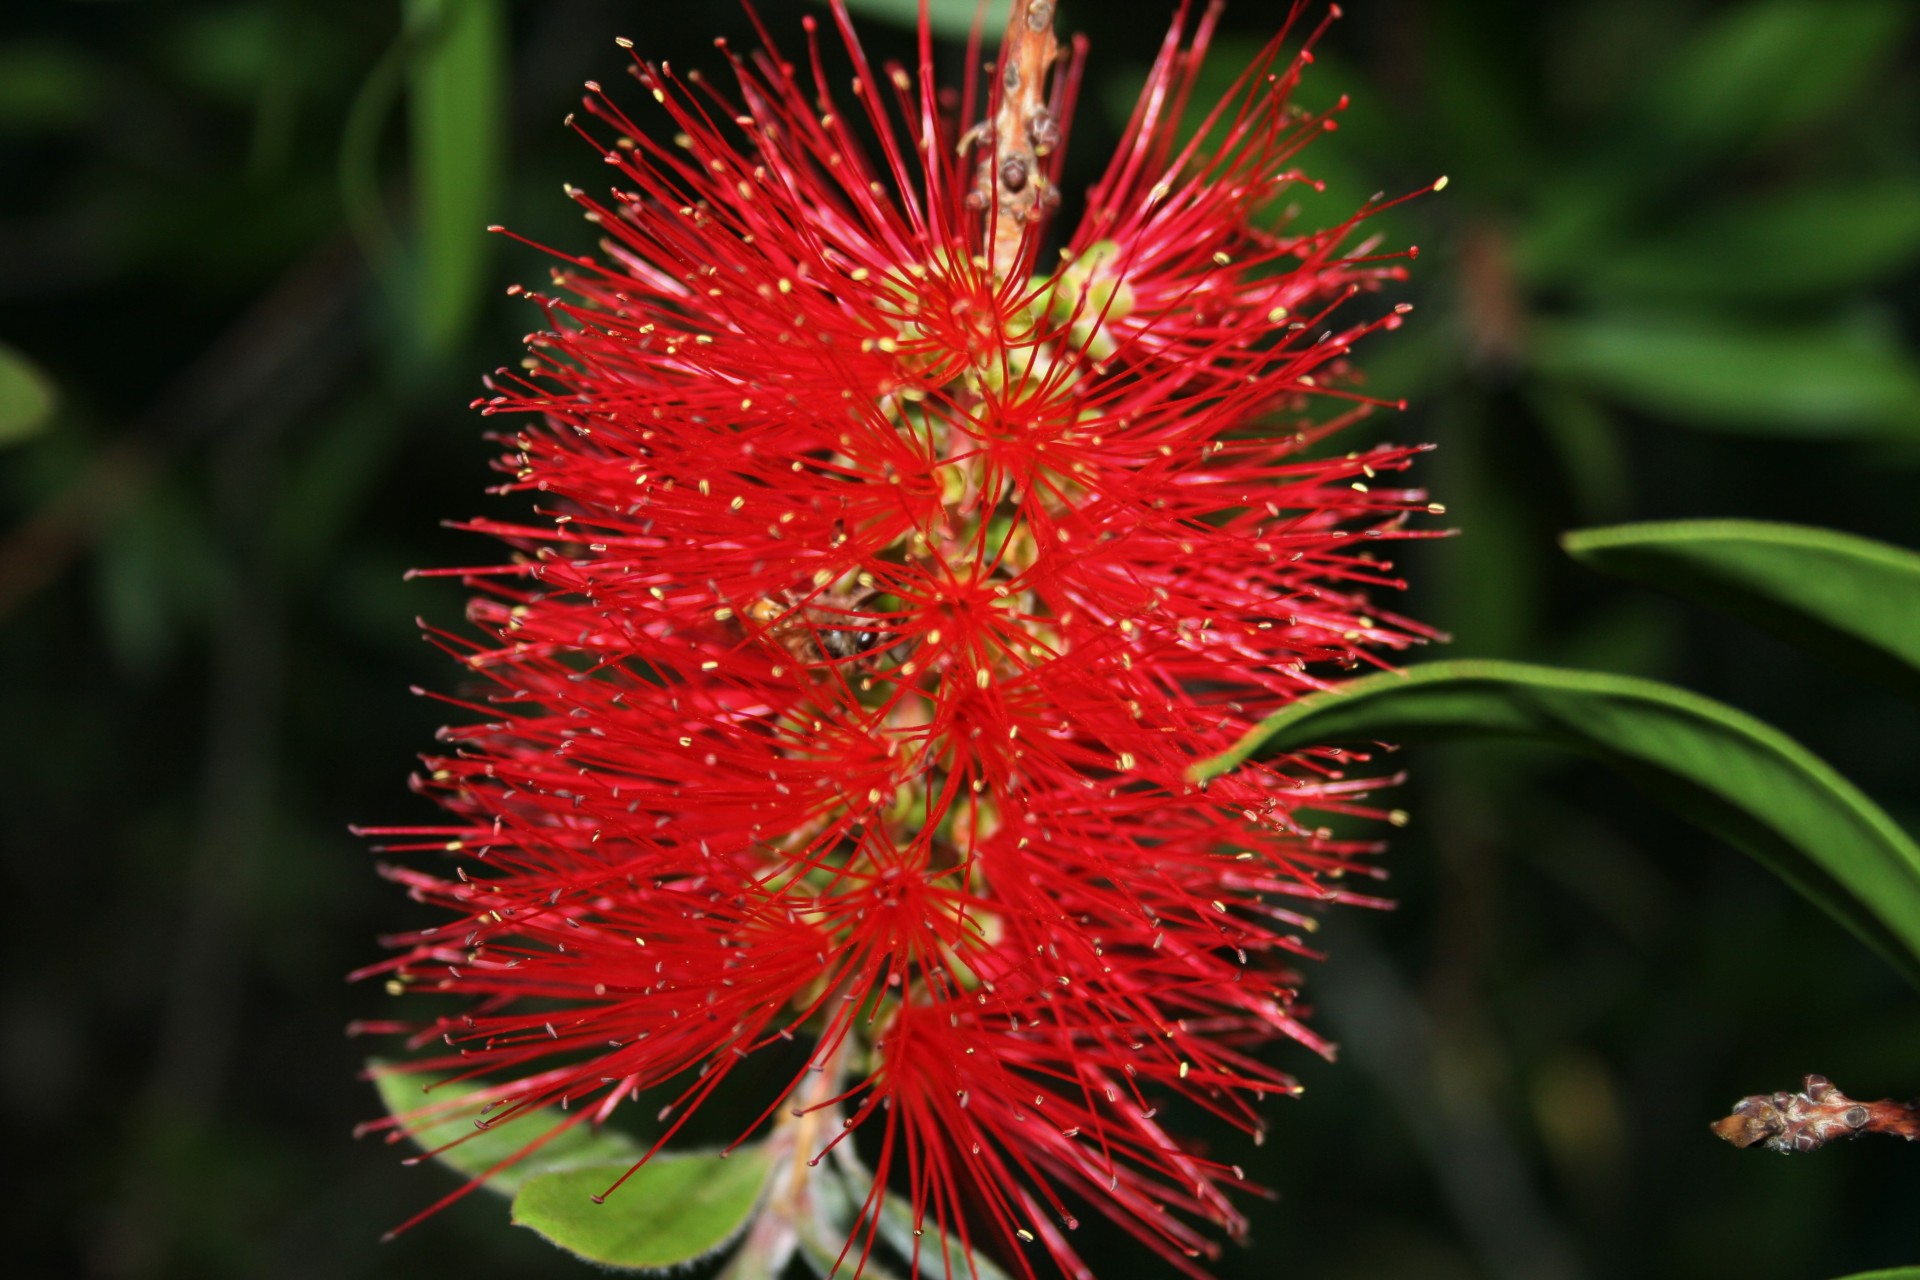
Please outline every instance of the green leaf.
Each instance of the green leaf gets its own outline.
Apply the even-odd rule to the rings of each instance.
[[[772,1167],[772,1156],[762,1145],[737,1148],[726,1158],[707,1152],[655,1156],[610,1193],[608,1189],[630,1169],[631,1162],[605,1164],[543,1174],[528,1180],[513,1200],[512,1222],[532,1229],[562,1249],[606,1266],[640,1269],[667,1269],[713,1254],[735,1238],[752,1216]]]
[[[39,434],[51,419],[56,400],[54,384],[37,364],[11,346],[0,342],[0,447],[22,442]]]
[[[1855,1274],[1850,1276],[1838,1278],[1838,1280],[1920,1280],[1920,1267],[1902,1267]]]
[[[48,134],[81,128],[95,115],[106,94],[111,77],[105,69],[75,49],[49,41],[20,41],[0,45],[0,136]]]
[[[536,1175],[577,1166],[616,1164],[622,1171],[640,1157],[644,1149],[625,1133],[579,1122],[504,1169],[494,1170],[560,1123],[577,1117],[553,1108],[543,1108],[484,1131],[476,1128],[483,1104],[458,1105],[458,1098],[476,1086],[443,1074],[407,1071],[376,1060],[368,1066],[388,1113],[401,1117],[454,1100],[444,1111],[422,1112],[420,1124],[407,1126],[408,1135],[425,1150],[437,1152],[435,1158],[468,1178],[486,1178],[488,1188],[510,1196]],[[459,1145],[436,1150],[465,1136]]]
[[[490,239],[485,228],[497,212],[505,136],[505,99],[508,77],[504,0],[406,0],[408,28],[422,32],[424,41],[409,64],[410,120],[414,185],[421,258],[418,287],[420,336],[429,351],[446,351],[462,337],[483,296]]]
[[[966,40],[972,27],[977,9],[976,0],[928,0],[929,26],[935,35],[951,39]],[[861,16],[917,30],[920,0],[846,0],[848,10]],[[1010,0],[989,0],[982,26],[983,40],[989,47],[997,46],[1008,20]]]
[[[99,633],[116,664],[134,678],[152,677],[172,657],[183,637],[209,620],[218,601],[234,599],[233,563],[207,526],[208,510],[184,484],[160,478],[121,510],[98,541],[93,562]]]
[[[1920,178],[1901,176],[1803,190],[1730,204],[1685,221],[1653,241],[1583,256],[1577,265],[1578,285],[1597,294],[1652,299],[1723,299],[1737,301],[1794,297],[1855,288],[1897,271],[1920,257]]]
[[[1540,371],[1615,397],[1645,411],[1709,428],[1803,438],[1920,435],[1920,371],[1910,355],[1881,334],[1850,325],[1786,328],[1765,328],[1662,315],[1593,317],[1539,322],[1533,334],[1532,357]]]
[[[1785,734],[1731,707],[1673,686],[1631,677],[1513,663],[1469,660],[1434,663],[1358,679],[1333,691],[1306,698],[1265,721],[1227,753],[1195,768],[1198,779],[1214,777],[1250,758],[1339,741],[1498,738],[1566,748],[1606,762],[1691,820],[1754,857],[1842,923],[1920,986],[1920,849],[1877,805],[1833,769]]]
[[[1824,529],[1744,520],[1694,520],[1623,525],[1568,533],[1560,541],[1570,555],[1591,567],[1707,603],[1888,682],[1908,695],[1920,698],[1920,554],[1884,543]]]
[[[1731,7],[1650,78],[1645,114],[1661,131],[1664,148],[1739,149],[1771,143],[1820,122],[1866,91],[1879,67],[1897,55],[1915,8],[1906,0],[1774,0]]]
[[[890,1192],[883,1200],[879,1222],[881,1235],[903,1258],[913,1259],[918,1244],[919,1260],[918,1273],[928,1280],[958,1280],[969,1277],[973,1280],[1010,1280],[1008,1273],[996,1265],[978,1248],[969,1256],[957,1231],[950,1231],[944,1241],[932,1215],[927,1218],[918,1237],[914,1236],[914,1217],[911,1203]]]
[[[1561,470],[1583,513],[1603,519],[1623,512],[1629,505],[1630,482],[1621,432],[1609,413],[1590,398],[1547,381],[1536,380],[1522,392],[1545,437],[1558,456]]]

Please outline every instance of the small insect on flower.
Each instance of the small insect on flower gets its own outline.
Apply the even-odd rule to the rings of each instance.
[[[1290,700],[1430,635],[1369,599],[1400,585],[1386,554],[1430,504],[1398,479],[1418,449],[1329,450],[1327,439],[1377,408],[1348,359],[1358,341],[1399,325],[1407,308],[1373,301],[1405,263],[1360,230],[1380,200],[1331,228],[1298,227],[1286,211],[1303,147],[1336,121],[1290,101],[1328,14],[1299,38],[1300,7],[1225,97],[1182,124],[1217,13],[1177,16],[1116,152],[1070,231],[1052,228],[1085,42],[1059,46],[1046,0],[1017,0],[999,53],[941,91],[923,28],[917,66],[872,66],[839,2],[828,17],[854,70],[850,94],[811,14],[805,60],[723,48],[732,85],[636,59],[631,68],[655,114],[643,125],[594,85],[573,125],[608,162],[605,193],[568,189],[601,235],[596,255],[561,254],[523,370],[496,374],[480,410],[504,422],[501,467],[534,516],[467,522],[512,551],[498,569],[470,571],[472,633],[431,633],[466,669],[455,718],[416,783],[450,818],[383,834],[426,855],[386,873],[450,919],[394,939],[398,954],[371,969],[402,990],[466,1001],[390,1029],[445,1047],[400,1069],[453,1074],[526,1138],[522,1158],[643,1098],[659,1140],[629,1164],[647,1166],[721,1089],[767,1090],[727,1136],[781,1156],[748,1198],[740,1265],[773,1274],[795,1251],[857,1275],[880,1247],[935,1275],[960,1257],[1087,1275],[1068,1231],[1090,1209],[1190,1276],[1218,1249],[1206,1227],[1241,1234],[1241,1170],[1184,1147],[1159,1116],[1181,1098],[1261,1137],[1257,1101],[1298,1087],[1259,1051],[1276,1039],[1329,1048],[1295,1013],[1308,938],[1329,903],[1374,904],[1375,842],[1333,836],[1316,813],[1385,817],[1351,752],[1306,751],[1196,783],[1193,771]],[[620,1215],[624,1164],[592,1196]],[[423,1129],[432,1111],[385,1120],[392,1133]]]
[[[809,601],[788,597],[781,601],[764,598],[749,603],[742,616],[754,625],[764,629],[800,661],[811,664],[851,663],[889,647],[877,620],[862,611],[878,597],[878,592],[870,588],[852,592],[824,595]]]

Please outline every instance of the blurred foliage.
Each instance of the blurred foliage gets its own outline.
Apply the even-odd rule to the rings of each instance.
[[[421,816],[399,783],[441,716],[402,690],[455,683],[411,619],[458,620],[459,590],[402,572],[487,555],[437,521],[501,506],[469,398],[538,318],[499,290],[545,272],[540,254],[480,232],[490,222],[567,250],[592,240],[559,184],[596,182],[601,162],[558,124],[587,76],[614,80],[624,34],[649,56],[712,65],[712,37],[753,42],[743,11],[594,0],[45,0],[0,19],[0,497],[0,635],[12,802],[0,810],[7,874],[26,906],[8,932],[1,1085],[10,1151],[33,1164],[8,1200],[15,1275],[525,1277],[580,1269],[474,1196],[382,1247],[379,1236],[457,1184],[349,1132],[382,1109],[344,1024],[386,1014],[378,987],[341,982],[387,931],[421,921],[344,825]],[[1835,661],[1815,661],[1757,631],[1593,574],[1559,552],[1557,534],[1591,522],[1721,517],[1793,521],[1919,546],[1920,7],[1897,0],[1350,0],[1302,87],[1309,108],[1353,102],[1302,165],[1326,186],[1290,200],[1303,224],[1337,221],[1371,193],[1453,182],[1374,223],[1389,246],[1418,243],[1412,324],[1360,352],[1374,392],[1412,401],[1349,435],[1438,441],[1424,479],[1463,533],[1403,555],[1411,612],[1454,633],[1458,652],[1672,680],[1786,729],[1915,831],[1920,720]],[[1705,1130],[1734,1098],[1820,1071],[1861,1097],[1920,1091],[1920,1005],[1889,968],[1769,875],[1594,768],[1490,743],[1408,750],[1398,803],[1416,816],[1390,853],[1398,912],[1332,919],[1310,987],[1342,1063],[1277,1050],[1309,1086],[1305,1100],[1272,1105],[1273,1139],[1261,1150],[1192,1124],[1277,1194],[1220,1274],[1361,1277],[1821,1277],[1911,1263],[1920,1162],[1895,1143],[1863,1143],[1788,1162],[1735,1153]],[[1067,191],[1089,181],[1166,26],[1166,0],[1065,0],[1061,22],[1093,42]],[[1235,0],[1217,39],[1219,86],[1281,22],[1276,0]],[[760,0],[765,24],[793,53],[812,0]],[[1077,1241],[1109,1275],[1130,1275],[1126,1248],[1084,1230]],[[910,56],[910,35],[866,19],[875,51]],[[695,1143],[733,1138],[717,1116]]]
[[[27,357],[7,346],[0,345],[0,446],[14,443],[36,434],[50,419],[54,406],[54,391],[45,374]]]

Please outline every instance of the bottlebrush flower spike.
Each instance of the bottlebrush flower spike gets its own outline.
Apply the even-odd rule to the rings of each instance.
[[[1303,230],[1262,213],[1301,181],[1296,154],[1334,121],[1288,102],[1308,55],[1279,34],[1190,143],[1178,131],[1216,15],[1175,22],[1116,155],[1054,263],[1042,261],[1083,45],[1057,61],[1047,0],[1018,0],[998,72],[938,90],[924,21],[917,67],[871,67],[839,2],[831,13],[855,72],[851,97],[834,92],[814,20],[805,64],[727,50],[732,85],[634,62],[667,127],[637,125],[595,84],[575,125],[614,170],[606,197],[568,189],[602,237],[598,256],[562,257],[521,372],[501,371],[481,411],[521,415],[505,446],[503,492],[532,494],[538,522],[468,521],[514,549],[512,564],[468,571],[480,641],[434,632],[481,686],[417,784],[454,816],[447,826],[385,830],[404,848],[448,851],[452,873],[405,867],[387,873],[456,919],[395,940],[389,985],[471,997],[471,1010],[403,1028],[452,1050],[412,1065],[480,1080],[499,1120],[563,1103],[567,1125],[599,1123],[643,1091],[666,1097],[664,1144],[741,1063],[798,1039],[811,1056],[757,1123],[831,1158],[812,1177],[872,1168],[835,1245],[849,1274],[872,1252],[890,1184],[922,1233],[1032,1274],[1041,1248],[1068,1274],[1087,1275],[1068,1238],[1077,1205],[1094,1208],[1189,1275],[1216,1250],[1203,1224],[1239,1233],[1238,1170],[1183,1148],[1155,1117],[1163,1099],[1184,1098],[1259,1136],[1255,1100],[1297,1086],[1256,1054],[1276,1037],[1330,1051],[1297,1017],[1295,961],[1326,902],[1378,903],[1344,878],[1374,879],[1373,844],[1332,839],[1309,813],[1378,814],[1340,752],[1309,752],[1196,785],[1188,771],[1296,696],[1427,633],[1368,604],[1367,589],[1399,586],[1380,552],[1428,502],[1395,481],[1415,449],[1329,455],[1312,447],[1373,408],[1347,364],[1350,346],[1407,309],[1342,305],[1403,273],[1357,234],[1378,200],[1334,228]]]

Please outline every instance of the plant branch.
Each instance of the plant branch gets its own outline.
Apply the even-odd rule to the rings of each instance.
[[[1920,1142],[1920,1100],[1905,1103],[1887,1099],[1866,1103],[1849,1098],[1822,1075],[1806,1075],[1802,1092],[1747,1096],[1735,1104],[1731,1114],[1712,1124],[1713,1133],[1741,1149],[1759,1144],[1782,1154],[1809,1153],[1836,1139],[1877,1132]]]
[[[1058,50],[1053,28],[1055,6],[1052,0],[1014,0],[996,68],[999,96],[993,127],[993,147],[987,162],[993,172],[981,176],[982,199],[991,191],[990,254],[996,275],[1012,275],[1020,258],[1027,226],[1042,219],[1058,200],[1041,162],[1057,143],[1057,125],[1048,106],[1047,81]]]

